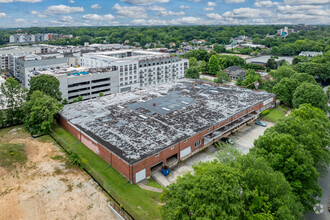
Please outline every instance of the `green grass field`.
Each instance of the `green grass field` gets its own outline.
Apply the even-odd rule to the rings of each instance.
[[[155,179],[149,178],[148,181],[149,181],[146,185],[153,187],[160,188],[164,189],[164,187],[163,187],[154,180]]]
[[[6,168],[10,170],[16,166],[16,164],[24,164],[27,160],[26,151],[25,153],[25,148],[24,144],[17,144],[7,143],[3,143],[1,144],[0,145],[0,166]]]
[[[264,120],[269,121],[274,123],[280,119],[285,117],[285,113],[283,111],[276,109],[270,109],[269,113],[265,115],[262,115],[260,118]]]
[[[80,142],[73,136],[61,127],[57,126],[54,130],[56,136],[61,138],[70,149],[73,152],[79,155],[83,159],[87,160],[87,165],[83,165],[100,183],[110,194],[116,198],[135,219],[161,219],[160,206],[158,205],[159,193],[148,191],[140,188],[139,186],[130,184],[126,179],[106,162],[92,151]]]

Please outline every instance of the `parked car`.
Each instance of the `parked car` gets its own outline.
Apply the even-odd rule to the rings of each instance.
[[[232,145],[236,143],[230,138],[223,138],[220,140],[226,143],[232,144]]]
[[[260,126],[266,127],[268,125],[264,122],[260,121],[257,121],[254,123]]]

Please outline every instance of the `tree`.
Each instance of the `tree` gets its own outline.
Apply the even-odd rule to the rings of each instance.
[[[329,146],[330,142],[330,133],[327,131],[330,127],[330,123],[326,115],[323,111],[308,104],[302,104],[299,109],[295,109],[289,116],[277,122],[273,128],[276,132],[280,133],[289,134],[293,136],[297,142],[303,145],[305,149],[311,153],[314,163],[314,165],[320,174],[326,174],[328,166],[330,162],[330,152],[327,146]]]
[[[244,80],[242,75],[241,74],[237,77],[236,84],[238,86],[242,86],[243,80]]]
[[[289,78],[294,74],[297,73],[296,71],[291,68],[293,67],[287,66],[281,66],[276,70],[272,70],[270,73],[270,74],[277,82],[282,81],[280,80],[286,77]]]
[[[253,70],[247,70],[247,72],[245,78],[241,84],[242,86],[246,86],[251,89],[255,89],[256,88],[254,84],[251,85],[249,84],[252,84],[250,83],[258,82],[260,86],[261,82],[262,84],[261,76],[258,74]],[[250,85],[251,86],[248,86],[248,85]]]
[[[279,55],[280,52],[279,47],[275,46],[271,48],[271,55]]]
[[[209,72],[210,74],[215,75],[220,71],[220,67],[218,58],[214,55],[212,55],[209,61],[209,66],[208,64]]]
[[[15,125],[21,123],[23,120],[24,114],[22,108],[23,104],[26,102],[27,96],[27,90],[22,88],[18,81],[11,77],[9,77],[5,82],[1,84],[0,89],[2,94],[2,98],[0,94],[0,104],[3,108],[4,109],[0,108],[2,116],[2,120],[3,122],[2,126],[6,126]]]
[[[83,97],[79,95],[78,97],[74,99],[72,103],[80,102],[83,101]]]
[[[222,53],[226,52],[226,48],[224,46],[220,46],[217,42],[215,45],[214,43],[214,47],[213,50],[218,53]]]
[[[164,219],[212,219],[219,218],[217,219],[239,218],[244,212],[244,206],[243,195],[241,194],[242,188],[241,182],[242,174],[236,169],[214,161],[212,162],[204,163],[194,166],[194,175],[188,173],[183,176],[178,178],[176,183],[171,184],[163,193],[162,198],[166,203],[162,211],[162,215]]]
[[[304,146],[296,141],[292,135],[288,134],[280,134],[272,129],[266,131],[263,136],[260,136],[254,143],[255,148],[250,150],[258,156],[263,156],[274,170],[282,172],[291,186],[295,194],[299,199],[301,203],[304,207],[304,211],[308,211],[312,209],[316,201],[315,197],[321,195],[321,190],[318,184],[319,175],[316,169],[313,165],[313,160],[310,152],[304,148]]]
[[[291,220],[299,219],[302,215],[303,208],[297,197],[293,194],[292,188],[282,173],[278,171],[274,171],[263,157],[257,157],[250,153],[248,154],[237,158],[236,161],[232,161],[231,165],[240,170],[243,175],[242,184],[243,182],[244,201],[246,209],[245,215],[246,219],[293,219]]]
[[[62,106],[57,100],[50,96],[40,91],[36,91],[31,94],[29,101],[24,104],[24,111],[25,115],[24,120],[24,124],[31,134],[46,134],[50,132],[53,124],[55,123],[54,116],[56,114],[61,110]]]
[[[101,91],[99,94],[99,97],[103,97],[104,95],[103,91],[102,93]]]
[[[289,78],[297,80],[299,83],[300,84],[301,84],[305,82],[313,84],[317,84],[317,83],[314,78],[314,77],[306,73],[295,73]]]
[[[194,57],[190,57],[189,60],[189,67],[197,67],[198,65],[197,59]]]
[[[199,72],[204,73],[208,73],[208,63],[203,60],[203,62],[202,60],[198,68],[199,70]]]
[[[271,69],[277,69],[278,66],[274,58],[270,58],[270,60],[269,58],[266,64],[266,68],[267,67]]]
[[[318,85],[313,84],[309,83],[302,83],[296,90],[293,95],[293,101],[292,99],[293,106],[298,109],[301,104],[308,103],[315,107],[322,109],[323,111],[327,111],[327,102],[328,100],[322,88]]]
[[[272,92],[276,94],[277,99],[286,103],[290,106],[292,106],[292,103],[293,95],[295,91],[299,84],[299,83],[296,79],[288,78],[285,77],[277,84],[273,87]]]
[[[293,59],[292,64],[293,65],[295,65],[302,62],[308,62],[309,60],[307,56],[297,56]]]
[[[198,67],[191,67],[186,70],[186,75],[185,73],[186,78],[199,79],[200,75],[198,69]]]
[[[59,101],[61,101],[62,100],[61,95],[62,95],[59,89],[60,84],[59,80],[55,77],[50,75],[39,75],[41,76],[32,77],[30,81],[30,86],[29,95],[32,95],[33,92],[38,90],[50,96]]]
[[[62,102],[63,105],[65,105],[69,104],[68,100],[66,99],[65,98]]]
[[[225,81],[229,82],[230,81],[231,81],[227,73],[223,71],[220,71],[217,75],[217,79],[216,79],[213,81],[217,83],[221,83],[221,84]]]

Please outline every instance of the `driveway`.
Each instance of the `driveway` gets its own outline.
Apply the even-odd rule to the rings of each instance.
[[[165,187],[174,182],[175,182],[178,176],[182,176],[186,173],[189,172],[193,173],[193,165],[197,164],[200,162],[205,162],[215,160],[218,149],[213,145],[196,154],[186,160],[182,162],[177,166],[171,169],[171,173],[165,178],[159,171],[153,174],[154,179],[161,185]],[[253,147],[253,141],[263,134],[266,129],[274,125],[273,123],[267,122],[267,127],[263,127],[253,124],[249,125],[245,127],[233,134],[228,136],[235,141],[235,147],[240,150],[243,154],[247,154],[249,151],[249,149]]]
[[[328,205],[330,202],[330,166],[328,169],[327,175],[319,180],[319,185],[322,189],[322,196],[320,199],[320,203],[316,204],[314,208],[315,212],[309,212],[305,217],[306,220],[330,220],[330,213],[328,210]]]

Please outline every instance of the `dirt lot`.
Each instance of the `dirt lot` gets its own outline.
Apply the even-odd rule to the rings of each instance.
[[[17,166],[13,169],[5,169],[0,166],[0,219],[35,219],[116,219],[114,215],[107,205],[108,197],[87,174],[76,168],[66,166],[65,159],[65,154],[59,150],[59,147],[52,144],[48,136],[36,139],[31,138],[25,131],[23,127],[16,127],[16,128],[0,130],[0,145],[3,143],[23,143],[28,157],[27,162],[21,166]]]

